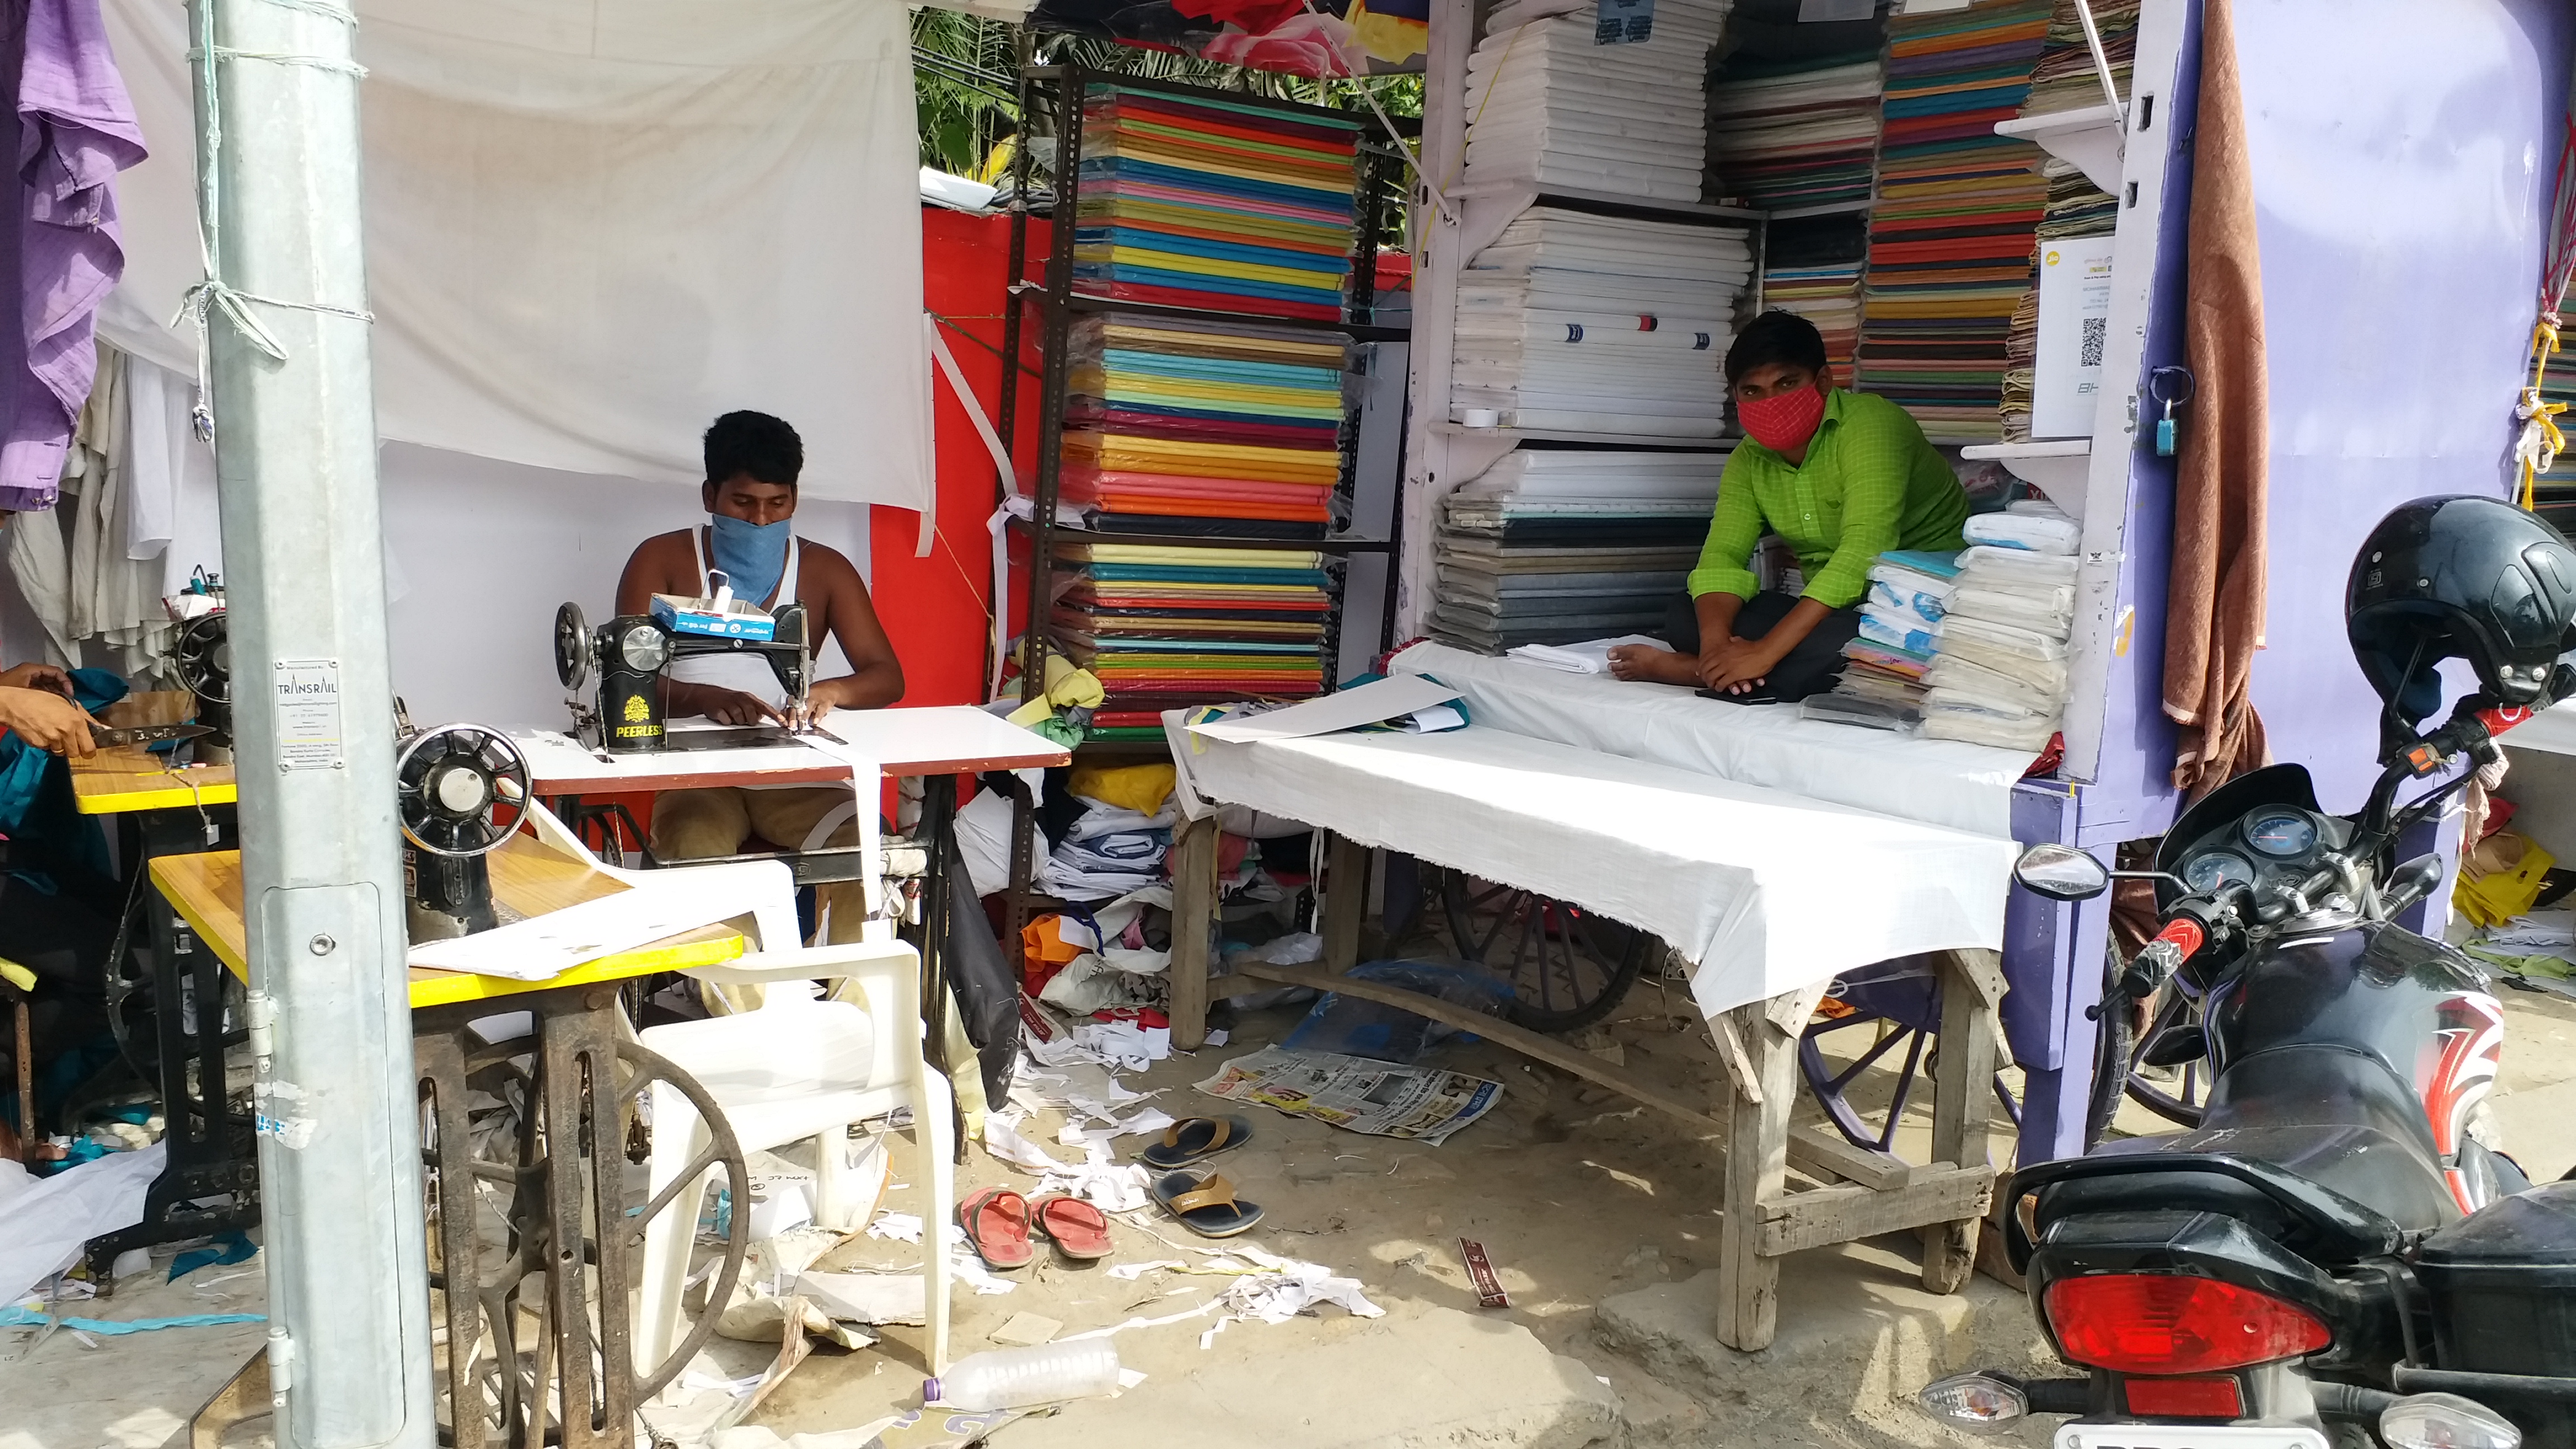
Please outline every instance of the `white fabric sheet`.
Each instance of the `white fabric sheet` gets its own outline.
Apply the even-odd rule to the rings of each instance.
[[[1691,984],[1697,1005],[1709,1015],[1893,957],[1946,948],[1999,948],[2013,844],[1480,726],[1434,735],[1335,735],[1237,746],[1185,734],[1174,711],[1166,725],[1194,796],[1289,815],[1372,847],[1400,850],[1451,868],[1578,903],[1657,935],[1695,963]]]
[[[1476,723],[1903,819],[2010,841],[2011,793],[2034,754],[1952,742],[1927,741],[1800,718],[1796,706],[1748,706],[1703,699],[1679,687],[1567,674],[1426,642],[1400,652],[1388,668],[1427,674],[1459,690]],[[1837,863],[1825,873],[1847,877],[1855,894],[1874,888],[1875,873],[1845,870]]]
[[[804,435],[806,496],[926,509],[931,499],[928,362],[920,337],[921,264],[914,106],[906,10],[890,0],[619,0],[359,0],[368,267],[379,429],[385,438],[571,472],[685,483],[700,479],[698,434],[717,413],[748,406],[787,418]],[[111,37],[153,153],[122,181],[128,292],[152,328],[102,328],[131,351],[193,371],[194,329],[163,330],[200,274],[185,15],[166,0],[104,0]]]

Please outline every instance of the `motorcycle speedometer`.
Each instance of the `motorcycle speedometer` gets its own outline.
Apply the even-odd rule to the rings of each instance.
[[[2252,884],[2255,879],[2254,868],[2242,857],[2229,851],[2210,851],[2195,857],[2184,865],[2181,875],[2188,889],[2195,895],[2208,895],[2229,884]]]
[[[2312,849],[2317,842],[2318,830],[2314,820],[2302,812],[2275,809],[2255,816],[2245,826],[2246,840],[2259,852],[2273,857],[2287,859],[2302,856]]]

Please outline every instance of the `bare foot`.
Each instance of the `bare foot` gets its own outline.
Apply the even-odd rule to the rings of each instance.
[[[1623,645],[1611,650],[1608,656],[1612,675],[1620,680],[1654,682],[1696,687],[1701,683],[1696,657],[1646,645]]]

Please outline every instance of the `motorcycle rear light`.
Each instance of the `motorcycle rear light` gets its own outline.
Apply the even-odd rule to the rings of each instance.
[[[2517,1449],[2522,1440],[2518,1428],[2490,1409],[2462,1396],[2445,1393],[2426,1393],[2402,1397],[2382,1411],[2379,1423],[2381,1437],[2389,1449]]]
[[[2237,1379],[2227,1376],[2163,1378],[2133,1377],[2123,1381],[2130,1413],[2155,1417],[2233,1419],[2243,1416],[2243,1403]]]
[[[2027,1396],[2017,1384],[1997,1376],[1980,1373],[1966,1373],[1934,1381],[1918,1393],[1918,1403],[1929,1413],[1951,1425],[1975,1433],[1995,1432],[2029,1413]]]
[[[2102,1274],[2061,1280],[2048,1288],[2045,1298],[2046,1313],[2065,1357],[2075,1363],[2132,1374],[2159,1375],[2204,1374],[2308,1354],[2329,1346],[2333,1336],[2321,1321],[2295,1305],[2261,1292],[2210,1279],[2168,1274]]]

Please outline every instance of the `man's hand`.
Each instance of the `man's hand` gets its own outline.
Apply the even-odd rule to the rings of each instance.
[[[1783,656],[1773,652],[1769,640],[1749,640],[1727,637],[1703,647],[1699,659],[1699,674],[1703,686],[1713,691],[1734,694],[1748,693],[1760,685]]]
[[[701,705],[700,712],[714,723],[729,726],[748,726],[770,721],[783,725],[787,723],[784,715],[755,696],[744,692],[701,686],[699,697],[692,702]]]
[[[98,724],[85,710],[67,698],[43,690],[19,686],[0,686],[0,725],[38,748],[75,759],[87,758],[97,750],[90,731]]]
[[[68,672],[59,667],[40,663],[27,663],[0,672],[0,687],[47,691],[69,700],[74,692]]]

